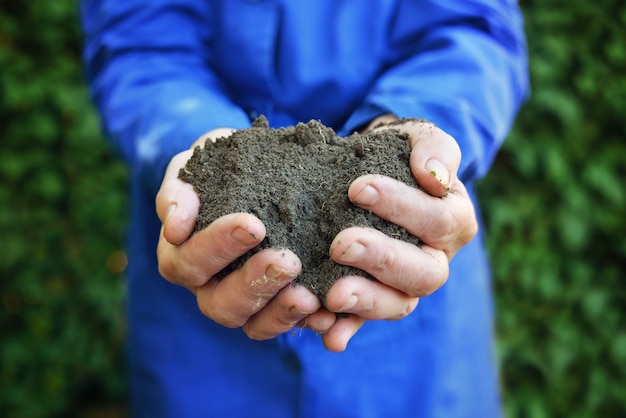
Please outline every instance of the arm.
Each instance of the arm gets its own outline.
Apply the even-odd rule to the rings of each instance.
[[[157,250],[160,273],[169,281],[186,287],[196,295],[199,309],[214,321],[229,327],[241,327],[251,338],[266,339],[287,331],[320,306],[318,299],[304,288],[288,286],[300,271],[300,260],[291,251],[267,250],[250,259],[244,268],[219,281],[210,279],[233,260],[261,242],[265,233],[264,225],[251,214],[235,214],[219,219],[208,228],[189,238],[199,207],[198,197],[191,187],[177,179],[178,171],[190,156],[189,148],[219,136],[229,136],[229,128],[249,127],[248,115],[230,100],[225,86],[210,69],[211,59],[203,45],[212,38],[210,2],[199,0],[110,1],[84,0],[81,9],[86,38],[85,57],[91,91],[102,117],[108,136],[132,167],[137,181],[156,197],[157,212],[163,224]],[[318,316],[322,328],[329,328],[334,316]]]
[[[459,169],[459,178],[465,182],[485,174],[512,124],[515,114],[528,92],[527,63],[522,17],[513,1],[462,1],[452,2],[403,2],[404,6],[397,11],[390,48],[389,66],[373,86],[366,98],[346,124],[354,130],[381,114],[390,113],[400,118],[417,117],[429,120],[455,138],[461,149],[463,157]],[[434,17],[428,27],[415,27],[412,17],[418,13]]]
[[[326,302],[328,310],[345,313],[322,338],[329,349],[340,352],[366,319],[400,319],[415,310],[419,298],[437,290],[448,279],[448,264],[456,252],[475,236],[478,227],[474,207],[464,184],[486,173],[511,124],[528,88],[526,53],[519,11],[509,2],[491,2],[461,1],[455,6],[451,1],[441,5],[416,2],[418,10],[398,10],[391,51],[408,51],[393,57],[390,65],[373,86],[370,92],[348,121],[344,130],[371,129],[379,122],[388,122],[398,118],[423,118],[434,122],[440,129],[419,122],[393,126],[410,135],[412,173],[426,193],[381,176],[364,176],[354,181],[347,194],[354,203],[404,227],[424,243],[419,248],[393,239],[373,230],[350,228],[339,233],[331,246],[331,257],[339,263],[357,267],[373,275],[379,281],[371,281],[358,277],[340,279],[330,290]],[[415,28],[411,18],[416,13],[426,13],[434,17],[428,28]],[[416,259],[421,268],[415,269]]]
[[[130,0],[119,2],[96,0],[82,0],[81,10],[85,36],[84,56],[91,92],[102,117],[106,132],[115,146],[129,162],[149,190],[155,194],[160,184],[167,165],[174,155],[190,146],[191,142],[207,131],[220,127],[242,128],[249,126],[249,119],[245,112],[229,99],[225,87],[210,69],[211,58],[203,45],[215,35],[210,31],[211,11],[208,2],[199,0],[187,1],[144,1]]]

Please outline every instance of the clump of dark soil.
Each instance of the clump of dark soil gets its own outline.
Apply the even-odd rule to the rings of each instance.
[[[356,133],[348,137],[338,137],[333,130],[316,121],[278,129],[269,129],[266,118],[262,117],[254,122],[251,128],[236,131],[229,137],[207,142],[205,146],[196,148],[191,158],[178,175],[181,179],[192,184],[200,197],[201,207],[195,230],[201,230],[219,217],[229,213],[244,212],[253,214],[265,223],[267,235],[261,244],[238,259],[220,273],[222,277],[231,271],[240,267],[254,253],[265,248],[288,248],[298,255],[302,263],[302,273],[295,281],[311,289],[323,302],[330,287],[338,278],[348,275],[370,276],[363,271],[334,263],[329,256],[329,247],[336,234],[347,227],[356,226],[375,228],[393,237],[417,244],[419,240],[404,229],[354,205],[346,195],[351,181],[364,174],[383,174],[417,187],[409,168],[409,148],[406,136],[393,129],[378,130],[362,135]]]

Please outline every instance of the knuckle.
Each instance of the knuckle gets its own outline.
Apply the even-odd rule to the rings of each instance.
[[[248,322],[242,326],[244,333],[251,339],[259,341],[270,339],[293,328],[301,318],[295,319],[288,315],[286,316],[277,315],[270,319],[269,322],[265,321],[258,322],[252,321],[253,323]]]
[[[425,296],[428,294],[424,289],[424,280],[414,280],[406,289],[406,293],[411,297],[420,297]]]
[[[219,321],[215,318],[213,314],[213,310],[210,305],[211,304],[205,303],[203,303],[198,297],[198,307],[201,313],[205,316],[219,323]]]
[[[389,320],[393,321],[398,320],[405,318],[411,314],[415,309],[418,303],[419,298],[408,298],[403,305],[402,304],[401,310],[398,314],[391,318]]]
[[[213,303],[209,302],[202,302],[198,298],[198,306],[202,314],[216,322],[226,327],[230,328],[234,328],[241,327],[243,323],[240,318],[236,316],[231,314],[227,309],[221,309]]]
[[[457,220],[457,225],[461,225],[459,226],[455,242],[457,243],[457,249],[458,249],[470,242],[477,234],[479,229],[479,225],[474,212],[471,212],[471,215],[464,216]]]
[[[477,235],[479,226],[474,211],[464,208],[463,210],[453,211],[443,207],[431,220],[431,226],[432,234],[429,238],[429,242],[438,247],[457,249],[471,241]]]
[[[158,269],[159,273],[164,279],[173,284],[189,287],[198,287],[206,284],[207,280],[203,275],[192,273],[189,269],[171,262],[159,261],[158,264]]]
[[[244,323],[237,317],[233,315],[229,315],[222,312],[216,310],[212,310],[212,315],[210,318],[224,326],[228,328],[236,328],[241,327]]]
[[[161,277],[167,281],[173,284],[182,285],[182,279],[181,281],[176,273],[176,267],[172,262],[163,260],[164,259],[159,258],[157,268],[158,266],[158,271]]]
[[[198,307],[201,313],[205,316],[209,318],[214,320],[216,322],[221,323],[219,320],[219,315],[215,315],[215,313],[212,304],[202,300],[199,296],[197,299]]]
[[[458,220],[452,212],[448,210],[441,210],[437,219],[436,225],[438,230],[439,234],[438,240],[442,241],[449,240],[453,236],[458,234]]]
[[[427,265],[419,278],[413,281],[411,286],[407,289],[407,293],[409,296],[414,298],[427,296],[431,294],[441,287],[446,281],[448,277],[448,267],[447,263],[442,263],[435,260]]]
[[[274,323],[274,327],[276,334],[286,332],[291,329],[303,318],[299,317],[287,316],[289,317],[279,317],[275,319]]]
[[[465,244],[472,240],[478,233],[479,229],[478,221],[477,220],[475,216],[472,216],[471,222],[468,228],[464,243]]]
[[[252,327],[245,323],[242,327],[243,332],[244,332],[249,339],[257,341],[262,341],[268,339],[273,337],[269,337],[264,333],[260,332],[257,327]]]
[[[398,257],[397,253],[390,248],[385,248],[383,252],[379,256],[371,267],[371,268],[376,276],[376,273],[382,273],[392,271],[398,263]]]
[[[445,284],[447,280],[449,273],[449,267],[447,262],[440,261],[435,263],[430,278],[428,282],[426,291],[431,294]]]
[[[456,218],[446,205],[439,205],[432,210],[428,217],[423,219],[421,229],[428,232],[423,237],[425,241],[431,243],[432,245],[439,246],[449,241],[458,234],[457,227],[458,227]]]
[[[169,282],[174,283],[178,282],[173,278],[173,277],[172,273],[171,273],[169,264],[159,261],[158,264],[158,270],[161,277],[162,277]]]
[[[381,311],[381,307],[378,298],[373,298],[366,303],[359,303],[358,310],[358,315],[365,318],[378,318]]]

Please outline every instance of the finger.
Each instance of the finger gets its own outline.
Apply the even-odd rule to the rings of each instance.
[[[289,285],[281,289],[276,296],[269,301],[264,307],[255,314],[249,318],[242,328],[248,337],[255,340],[264,340],[272,338],[278,335],[289,331],[308,316],[312,314],[320,308],[320,303],[317,297],[307,289],[297,285],[293,286]]]
[[[378,281],[356,276],[349,276],[340,279],[329,290],[326,301],[327,308],[333,312],[350,313],[357,315],[362,318],[372,320],[397,320],[408,316],[416,307],[418,303],[418,298],[409,296],[405,293],[384,284]]]
[[[350,314],[346,314],[338,317],[336,321],[328,331],[328,332],[322,335],[322,340],[325,346],[329,351],[336,352],[341,352],[345,350],[349,341],[361,327],[365,320],[355,315]]]
[[[475,236],[478,230],[478,224],[473,204],[464,186],[461,181],[457,181],[446,197],[442,198],[433,197],[417,188],[410,186],[391,178],[379,175],[365,175],[355,180],[349,187],[348,196],[354,203],[373,212],[384,219],[403,227],[410,233],[430,246],[444,250],[450,260],[458,250]]]
[[[177,245],[185,241],[192,234],[199,211],[200,205],[200,201],[191,184],[184,182],[178,178],[178,173],[180,169],[191,156],[191,151],[185,151],[175,156],[169,164],[160,189],[156,197],[156,208],[159,218],[163,224],[163,236],[171,243]]]
[[[253,215],[244,213],[236,213],[223,216],[214,221],[205,229],[195,234],[181,245],[173,245],[163,238],[163,227],[157,248],[157,255],[159,262],[159,270],[162,276],[171,282],[182,285],[190,289],[203,285],[216,274],[233,261],[257,245],[264,239],[266,231],[262,222]]]
[[[396,129],[409,136],[409,144],[411,149],[410,162],[411,171],[418,184],[432,196],[444,196],[453,186],[456,181],[457,173],[461,159],[461,151],[455,139],[428,121],[409,121],[399,125]]]
[[[321,334],[325,334],[332,327],[336,320],[336,314],[327,310],[323,307],[320,307],[317,311],[309,315],[305,318],[300,321],[295,325],[301,328],[311,329],[317,333]]]
[[[443,285],[447,279],[449,272],[448,259],[444,252],[425,245],[419,247],[409,243],[391,238],[376,229],[354,227],[343,230],[336,236],[331,245],[330,255],[333,260],[340,264],[349,265],[365,271],[381,282],[411,297],[419,297],[429,295]],[[397,295],[387,292],[385,297],[390,298]],[[367,307],[372,301],[366,300],[363,306]],[[387,309],[382,306],[378,309]]]
[[[217,137],[229,137],[234,130],[229,128],[219,128],[208,132],[195,141],[189,149],[174,156],[167,168],[160,188],[156,198],[156,206],[157,214],[163,225],[163,237],[173,244],[177,245],[185,241],[193,231],[200,207],[200,201],[192,185],[179,179],[179,172],[185,165],[193,153],[193,149],[198,146],[203,146],[207,140],[215,141]]]
[[[236,327],[243,326],[249,319],[253,315],[260,311],[282,289],[291,283],[301,270],[300,260],[294,253],[288,250],[277,250],[269,249],[260,252],[251,257],[242,268],[233,272],[221,280],[212,279],[204,285],[196,289],[196,294],[198,305],[202,313],[217,322],[228,327]]]

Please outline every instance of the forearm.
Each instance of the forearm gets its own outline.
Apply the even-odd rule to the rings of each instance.
[[[428,119],[456,138],[463,153],[459,177],[464,181],[479,177],[486,173],[495,155],[512,124],[515,115],[526,95],[528,87],[526,54],[520,16],[514,12],[518,9],[495,10],[506,6],[484,6],[490,13],[458,16],[446,10],[447,17],[437,10],[442,20],[438,25],[415,33],[411,43],[412,53],[394,62],[372,88],[362,104],[348,121],[348,125],[359,126],[377,116],[390,113],[399,118],[415,117]],[[478,9],[472,11],[467,7],[470,13],[480,13]]]
[[[85,56],[91,92],[100,113],[107,136],[129,162],[145,185],[153,192],[157,190],[166,166],[174,155],[185,149],[204,132],[220,127],[242,128],[249,126],[249,119],[245,112],[230,100],[220,80],[211,72],[206,60],[205,42],[210,35],[200,28],[210,25],[210,12],[205,2],[197,1],[148,3],[130,0],[113,6],[104,7],[100,1],[82,1],[82,14],[86,37]]]

